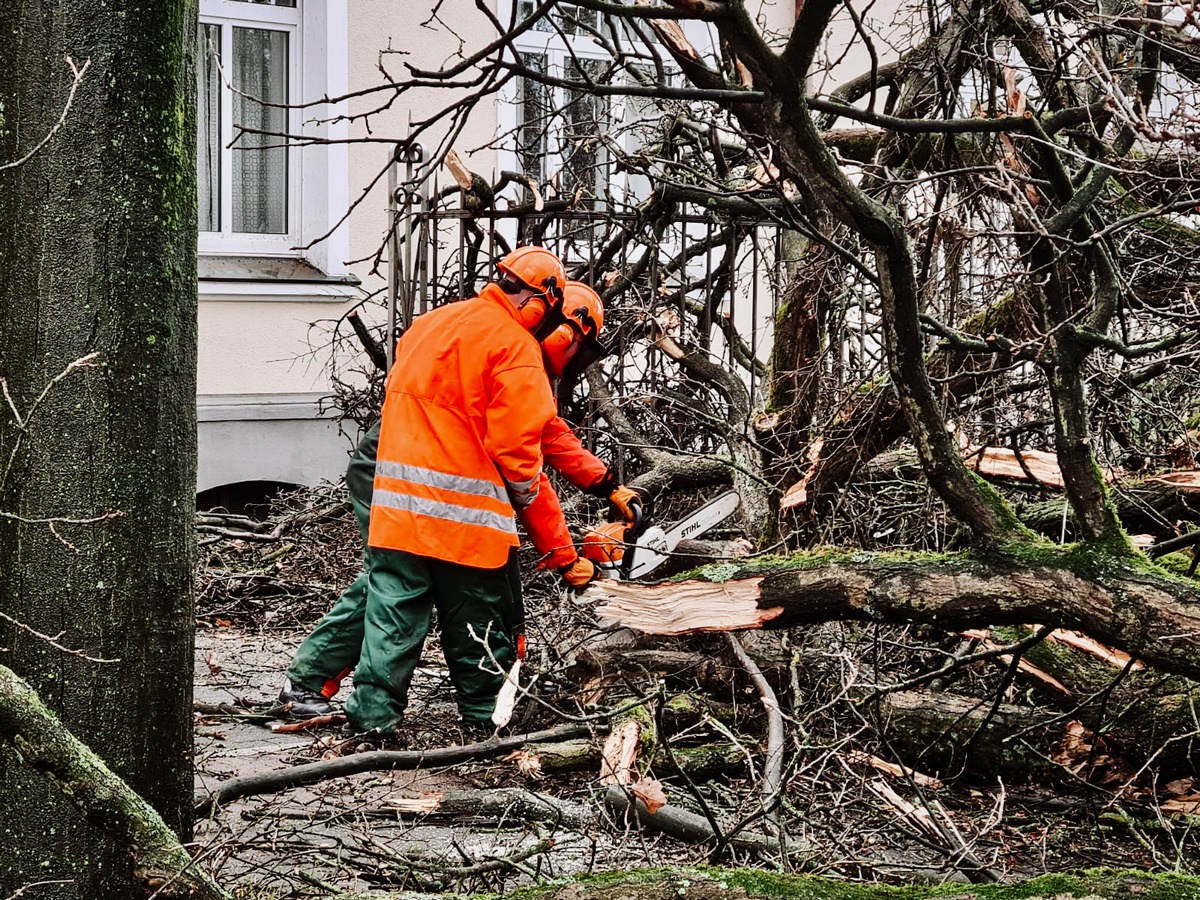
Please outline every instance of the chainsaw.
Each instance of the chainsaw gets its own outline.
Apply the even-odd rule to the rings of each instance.
[[[741,498],[736,490],[729,490],[699,507],[669,528],[651,526],[648,506],[634,505],[635,521],[631,524],[623,520],[607,523],[593,529],[585,536],[581,554],[595,564],[602,577],[628,581],[647,575],[663,563],[681,541],[702,535],[731,516],[741,504]],[[525,654],[524,634],[518,636],[516,644],[516,658],[499,691],[491,718],[497,729],[506,726],[510,721],[518,695],[520,673]]]
[[[644,577],[664,563],[682,540],[701,536],[731,516],[740,507],[741,499],[736,490],[728,490],[697,508],[669,528],[650,525],[648,516],[632,525],[624,521],[608,522],[593,529],[584,537],[582,555],[592,561],[605,578],[627,581]]]

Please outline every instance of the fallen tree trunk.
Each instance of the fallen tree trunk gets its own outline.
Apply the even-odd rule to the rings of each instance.
[[[48,778],[79,809],[83,818],[108,834],[129,853],[134,868],[134,879],[148,897],[169,898],[223,898],[228,896],[200,870],[158,813],[105,765],[93,751],[72,735],[43,703],[35,691],[8,668],[0,664],[0,745],[9,747],[24,765]]]
[[[1188,679],[1165,675],[1123,655],[1072,632],[1057,631],[1025,651],[1024,658],[1063,684],[1070,693],[1063,697],[1044,692],[1048,705],[1082,723],[1089,731],[1103,734],[1108,752],[1143,758],[1153,755],[1158,765],[1167,769],[1192,766],[1198,752],[1194,741],[1176,739],[1196,730],[1196,710],[1200,708],[1200,689]],[[994,628],[991,633],[1006,642],[1030,634],[1027,628]]]
[[[1200,487],[1197,483],[1200,472],[1180,472],[1138,479],[1130,479],[1114,485],[1112,498],[1123,527],[1130,533],[1145,533],[1160,537],[1173,535],[1172,527],[1180,521],[1194,522],[1200,520]],[[1025,505],[1018,512],[1024,523],[1034,530],[1058,539],[1063,529],[1064,499],[1056,499]],[[1068,537],[1074,532],[1073,517],[1068,509],[1067,516]]]
[[[194,810],[197,818],[209,815],[215,807],[242,797],[284,790],[333,778],[371,771],[416,769],[427,766],[443,766],[492,757],[502,752],[511,752],[531,743],[556,741],[590,733],[593,729],[583,725],[566,725],[547,730],[466,745],[419,751],[375,751],[295,766],[259,775],[236,777],[221,783],[209,796],[199,796]]]
[[[897,692],[885,696],[879,704],[879,722],[888,747],[910,766],[941,777],[964,771],[991,776],[1002,775],[1006,781],[1051,780],[1066,774],[1064,768],[1049,758],[1060,742],[1066,725],[1054,712],[1002,703],[993,709],[993,702],[944,693]]]
[[[531,900],[709,900],[726,897],[760,900],[782,897],[852,900],[893,900],[901,895],[894,886],[878,884],[851,884],[843,880],[741,869],[660,868],[651,870],[629,872],[619,876],[605,875],[525,889],[523,896]],[[905,886],[902,896],[911,900],[1020,900],[1072,900],[1077,897],[1092,900],[1200,900],[1200,879],[1182,875],[1153,875],[1140,872],[1092,870],[1081,874],[1052,874],[1004,885],[965,885],[957,889],[948,885]]]
[[[1158,537],[1170,536],[1178,522],[1200,522],[1200,470],[1179,470],[1148,476],[1125,476],[1110,482],[1112,500],[1123,527],[1131,534],[1147,534]],[[1010,450],[1002,457],[996,448],[990,448],[986,465],[978,455],[967,454],[966,462],[988,480],[1014,483],[1022,481],[1057,490],[1053,477],[1045,472],[1045,454],[1025,453],[1022,458],[1036,479],[1031,483]],[[880,454],[864,466],[857,479],[857,483],[924,480],[924,475],[915,449],[905,447]],[[1016,504],[1018,516],[1026,526],[1055,540],[1062,537],[1065,498],[1060,496],[1051,499]],[[1074,533],[1073,516],[1068,507],[1066,523],[1068,538]]]
[[[1200,584],[1173,577],[1138,560],[1112,555],[1091,546],[1055,547],[1023,543],[1009,552],[914,555],[832,552],[799,554],[785,559],[709,568],[719,580],[696,579],[651,585],[600,583],[589,590],[601,602],[596,612],[604,624],[660,635],[762,628],[787,628],[834,620],[925,623],[950,630],[1034,621],[1077,630],[1161,669],[1200,679]]]

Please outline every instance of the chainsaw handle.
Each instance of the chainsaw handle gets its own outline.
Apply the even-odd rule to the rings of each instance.
[[[643,534],[650,523],[648,504],[644,504],[639,495],[630,501],[629,506],[633,516],[633,521],[627,524],[627,532],[626,539],[631,541],[635,540]]]

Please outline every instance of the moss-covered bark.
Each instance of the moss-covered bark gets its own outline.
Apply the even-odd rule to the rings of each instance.
[[[194,867],[193,861],[158,813],[113,773],[93,751],[68,732],[42,702],[36,693],[10,670],[0,664],[0,745],[19,755],[21,765],[44,776],[49,784],[76,806],[80,814],[96,827],[106,832],[127,855],[132,878],[141,895],[152,895],[162,898],[222,898],[222,892]]]
[[[22,443],[14,467],[0,486],[0,510],[25,519],[0,518],[0,609],[16,620],[109,662],[99,663],[65,653],[7,622],[0,622],[0,660],[29,681],[56,714],[186,838],[190,832],[193,513],[195,478],[196,253],[194,73],[196,0],[117,0],[101,4],[50,1],[6,4],[0,38],[0,101],[6,118],[0,137],[0,161],[19,159],[48,133],[61,114],[71,78],[64,58],[92,62],[61,130],[27,164],[0,172],[0,367],[18,410],[24,412],[52,378],[81,356],[98,354],[96,367],[74,373],[49,393],[25,432],[16,431],[6,408],[0,421],[0,450],[6,464],[18,436]],[[33,880],[65,879],[70,884],[40,889],[46,897],[125,898],[131,891],[118,851],[40,778],[30,776],[15,753],[0,758],[0,897]],[[97,520],[92,524],[46,523],[47,519]]]
[[[1094,900],[1197,900],[1200,896],[1200,879],[1175,875],[1151,875],[1135,872],[1094,870],[1075,874],[1055,874],[1005,885],[970,886],[952,885],[907,887],[855,884],[839,880],[737,869],[679,868],[641,870],[589,877],[509,892],[503,896],[515,900],[730,900],[926,900]],[[396,900],[403,895],[372,894],[378,900]]]
[[[740,565],[709,566],[682,580],[651,586],[597,585],[592,590],[607,602],[596,611],[603,619],[650,634],[675,634],[755,628],[784,628],[834,620],[921,622],[951,629],[1034,622],[1076,629],[1164,670],[1194,678],[1200,677],[1200,582],[1175,577],[1135,557],[1116,557],[1103,546],[1083,544],[1066,548],[1021,541],[989,553],[923,554],[880,554],[825,550]]]

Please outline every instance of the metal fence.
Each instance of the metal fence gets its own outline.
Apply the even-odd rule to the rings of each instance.
[[[758,400],[784,279],[781,269],[781,230],[776,223],[714,216],[695,209],[676,210],[664,221],[649,221],[635,212],[614,212],[602,209],[480,211],[428,208],[423,199],[398,208],[391,243],[391,322],[398,333],[419,314],[448,301],[471,296],[493,275],[495,262],[515,246],[534,243],[548,247],[562,259],[571,278],[589,282],[606,300],[605,338],[616,343],[616,352],[605,367],[619,389],[632,379],[650,389],[671,379],[675,365],[657,342],[664,338],[684,347],[700,349],[743,379],[753,401]]]

